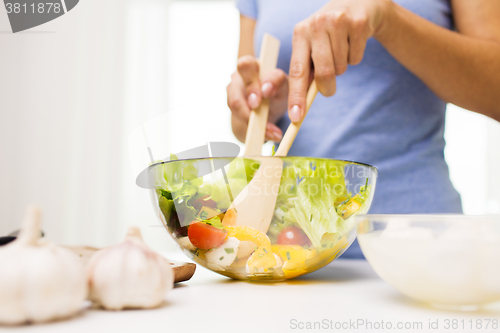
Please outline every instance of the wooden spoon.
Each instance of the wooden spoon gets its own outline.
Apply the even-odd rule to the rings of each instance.
[[[245,140],[245,156],[260,156],[262,153],[262,149],[265,139],[265,133],[268,120],[269,108],[269,99],[262,99],[260,106],[256,109],[251,111]],[[277,66],[280,45],[280,41],[271,35],[266,33],[263,38],[259,59],[259,71],[261,80],[271,71],[275,69]]]
[[[268,120],[269,108],[269,99],[262,99],[260,106],[256,109],[251,111],[245,141],[246,146],[244,156],[261,156],[262,152],[262,147],[265,141],[265,133]],[[263,38],[259,59],[259,70],[261,81],[265,75],[277,67],[280,45],[280,41],[271,35],[266,33]],[[252,199],[244,200],[247,196],[249,184],[233,201],[222,221],[224,225],[235,225],[237,216],[251,215],[251,213],[256,213],[255,208],[251,203]],[[240,243],[238,255],[240,257],[249,255],[256,246],[251,242],[244,241]],[[272,214],[272,212],[262,211],[256,217],[256,221],[262,219],[265,215]],[[246,219],[238,222],[237,225],[247,225],[256,227]],[[237,204],[242,201],[242,205]]]
[[[306,103],[306,107],[304,115],[301,121],[295,123],[291,123],[287,129],[283,138],[279,145],[279,147],[275,155],[276,156],[287,156],[288,152],[292,145],[309,110],[314,101],[318,91],[317,85],[314,79],[310,86],[307,94]]]
[[[222,223],[226,225],[248,226],[267,233],[274,214],[275,207],[280,185],[283,166],[283,161],[279,158],[254,158],[262,163],[250,182],[240,194],[236,197],[228,211],[234,209],[236,214],[232,213],[226,214]],[[304,119],[308,112],[318,92],[317,83],[313,80],[307,94],[306,110],[303,118],[300,122],[290,124],[280,144],[275,156],[286,156],[296,137]],[[254,250],[255,246],[253,243],[248,244],[241,242],[237,257],[242,258],[247,256]]]

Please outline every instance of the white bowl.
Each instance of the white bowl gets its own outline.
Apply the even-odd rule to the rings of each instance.
[[[365,257],[380,277],[410,298],[441,308],[464,310],[472,310],[483,304],[500,301],[500,216],[429,215],[361,215],[356,217],[358,222],[358,240]]]

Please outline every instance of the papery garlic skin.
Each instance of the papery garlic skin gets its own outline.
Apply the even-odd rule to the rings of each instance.
[[[100,251],[93,256],[87,265],[86,274],[90,290],[90,300],[95,302],[109,310],[121,310],[125,308],[151,308],[158,307],[163,301],[166,293],[173,288],[174,279],[173,270],[170,263],[160,255],[152,250],[143,242],[138,228],[131,227],[124,242]]]
[[[17,240],[5,246],[0,249],[0,260],[2,267],[0,278],[0,324],[14,325],[28,323],[46,322],[71,316],[82,310],[84,301],[87,296],[87,286],[84,273],[84,266],[80,258],[70,250],[38,239],[40,234],[38,209],[33,207],[28,210],[27,219]]]

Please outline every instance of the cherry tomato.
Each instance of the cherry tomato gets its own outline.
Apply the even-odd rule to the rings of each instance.
[[[309,246],[312,244],[306,234],[299,228],[295,226],[291,226],[282,230],[279,234],[277,238],[277,243],[281,245],[290,245]]]
[[[188,226],[188,235],[189,239],[194,246],[201,249],[210,249],[218,246],[222,244],[225,240],[227,236],[227,232],[222,229],[216,228],[205,223],[199,222],[194,222]]]

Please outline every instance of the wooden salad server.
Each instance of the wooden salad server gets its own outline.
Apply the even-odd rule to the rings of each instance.
[[[253,158],[261,162],[260,166],[252,179],[242,192],[236,197],[228,211],[234,208],[234,211],[224,217],[223,224],[227,225],[248,226],[267,233],[274,214],[276,202],[279,191],[283,166],[282,160],[278,158],[258,158]],[[280,144],[275,156],[283,157],[287,155],[313,102],[318,92],[317,83],[313,80],[308,91],[305,111],[303,119],[299,122],[290,124]],[[237,257],[242,258],[249,255],[254,250],[255,246],[252,242],[241,242]],[[249,123],[249,131],[251,131],[251,124]]]
[[[223,225],[246,225],[260,230],[259,226],[260,222],[273,214],[272,207],[264,207],[264,209],[260,209],[261,203],[256,197],[247,197],[250,189],[258,185],[252,180],[233,201],[222,221]],[[244,156],[252,156],[256,161],[262,154],[262,147],[265,141],[265,135],[269,111],[269,100],[263,98],[260,106],[256,109],[251,111],[245,141],[246,146]],[[277,66],[280,45],[280,41],[276,38],[266,33],[262,41],[259,59],[259,71],[260,79],[263,79],[270,71],[274,70]],[[250,242],[241,242],[239,256],[250,254],[255,245]]]
[[[251,111],[245,140],[245,146],[246,144],[244,155],[247,156],[262,156],[262,147],[265,141],[265,135],[269,111],[269,99],[262,99],[260,106],[256,109]],[[264,35],[261,47],[259,59],[259,73],[261,81],[269,72],[276,69],[279,55],[280,41],[266,32]]]
[[[304,115],[301,121],[295,123],[291,123],[287,129],[279,146],[274,156],[281,156],[283,157],[287,155],[293,143],[308,112],[318,92],[317,83],[313,80],[308,90],[306,101],[306,107]]]

